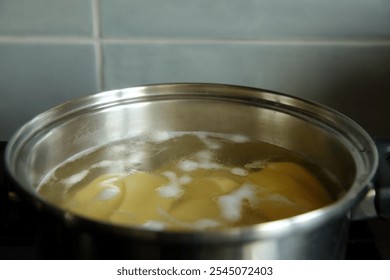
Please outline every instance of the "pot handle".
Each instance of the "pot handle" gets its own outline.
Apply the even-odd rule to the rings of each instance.
[[[374,184],[375,184],[375,206],[378,216],[386,219],[390,219],[390,139],[385,139],[376,141],[375,140],[379,155],[379,165],[376,176]]]
[[[370,189],[364,198],[353,210],[351,214],[352,220],[364,220],[369,218],[380,217],[386,219],[390,219],[390,139],[383,139],[377,140],[375,142],[378,152],[379,159],[379,163],[377,171],[374,179],[371,183]]]

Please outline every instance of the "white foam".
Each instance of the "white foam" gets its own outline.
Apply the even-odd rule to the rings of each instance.
[[[221,148],[222,146],[221,144],[216,141],[205,138],[203,140],[201,137],[202,142],[211,150],[216,150]]]
[[[244,143],[249,141],[249,138],[247,136],[239,134],[233,134],[229,135],[229,134],[225,136],[225,138],[233,142],[238,143]]]
[[[101,148],[101,146],[97,146],[97,147],[90,148],[70,157],[66,160],[58,165],[46,174],[42,179],[39,184],[38,189],[39,190],[46,184],[50,182],[51,180],[56,179],[55,172],[66,165],[76,161],[78,159],[89,155]],[[65,181],[64,185],[68,187],[71,187],[65,182],[69,178],[61,180],[62,181],[66,180]],[[88,170],[84,171],[82,172],[88,172]]]
[[[247,168],[256,169],[260,169],[264,168],[267,163],[267,160],[258,160],[260,161],[255,161],[250,163],[246,163],[245,166]]]
[[[181,184],[187,184],[191,182],[192,180],[193,179],[189,176],[185,175],[181,177],[178,179],[178,182]]]
[[[248,171],[242,168],[234,167],[236,168],[232,168],[231,171],[231,173],[234,175],[242,176],[246,176],[250,173]]]
[[[206,143],[209,148],[213,150],[216,150],[221,148],[222,146],[222,145],[214,141],[207,141]]]
[[[105,201],[110,200],[114,198],[120,194],[120,189],[117,187],[113,185],[107,187],[100,192],[99,193],[96,197],[97,200],[100,200]]]
[[[295,204],[289,199],[287,197],[280,194],[275,193],[273,194],[269,194],[265,199],[273,201],[275,201],[290,205],[291,205]]]
[[[168,180],[173,181],[177,181],[177,176],[174,172],[170,171],[166,171],[161,174],[168,178]]]
[[[222,165],[215,162],[210,161],[211,157],[212,159],[212,155],[210,152],[206,151],[200,151],[194,156],[198,157],[199,161],[200,162],[198,162],[191,160],[183,160],[179,161],[178,166],[181,170],[188,172],[193,171],[197,169],[221,169],[225,168]]]
[[[149,134],[149,138],[151,142],[155,142],[157,143],[167,141],[174,138],[186,135],[189,135],[193,133],[189,132],[182,132],[178,131],[174,132],[170,131],[158,130]]]
[[[111,154],[122,154],[127,152],[128,151],[128,147],[124,144],[117,144],[113,145],[108,148],[108,152]]]
[[[191,160],[181,160],[178,164],[178,166],[181,170],[186,171],[193,171],[197,169],[198,169],[199,165],[198,163]]]
[[[86,177],[89,172],[89,170],[84,170],[71,176],[65,179],[61,180],[61,183],[67,188],[68,188],[80,182]]]
[[[154,132],[150,134],[150,138],[152,142],[161,142],[166,141],[172,138],[173,136],[172,134],[166,131],[154,131]]]
[[[211,151],[207,150],[202,150],[198,152],[195,155],[195,156],[198,160],[200,162],[210,162],[213,157],[213,153]]]
[[[255,190],[256,188],[253,184],[246,183],[234,191],[229,194],[219,197],[217,201],[221,209],[221,213],[224,218],[229,221],[234,222],[241,220],[241,210],[244,200],[248,200],[251,205],[254,204],[256,198]]]
[[[145,160],[146,155],[145,152],[140,151],[138,152],[134,152],[131,154],[129,160],[128,158],[128,163],[131,164],[140,164],[144,162]]]
[[[144,228],[155,230],[162,230],[166,228],[166,224],[160,221],[150,220],[148,221],[147,221],[141,226]]]
[[[191,223],[180,220],[179,220],[175,218],[169,214],[164,210],[160,208],[158,208],[158,213],[172,224],[177,225],[184,228],[193,229],[203,229],[217,227],[222,225],[217,221],[210,219],[201,219]]]
[[[99,162],[92,165],[91,167],[92,169],[97,168],[104,168],[112,166],[114,163],[114,161],[108,160],[103,160]]]
[[[201,229],[214,228],[222,225],[217,221],[210,219],[201,219],[196,221],[191,224],[189,222],[189,226],[197,229]]]
[[[211,133],[205,132],[195,132],[192,134],[198,137],[198,138],[202,140],[207,138]]]
[[[159,194],[161,197],[170,198],[176,198],[180,197],[183,193],[184,192],[180,185],[174,182],[172,182],[168,184],[160,187],[157,189]]]
[[[169,182],[169,183],[165,185],[158,188],[159,195],[163,197],[171,197],[178,198],[183,195],[184,191],[181,186],[184,184],[187,184],[192,180],[190,176],[185,175],[179,178],[177,177],[176,173],[175,173],[171,171],[166,171],[161,174],[168,178]]]
[[[195,156],[198,160],[198,168],[207,169],[219,169],[223,168],[223,166],[215,162],[212,162],[212,159],[214,155],[212,151],[206,150],[201,150],[195,154]]]

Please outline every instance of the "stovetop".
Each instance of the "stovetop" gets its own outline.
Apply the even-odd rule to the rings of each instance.
[[[39,216],[33,208],[27,203],[19,199],[11,183],[7,178],[4,163],[4,150],[7,142],[0,142],[0,245],[0,259],[42,259],[53,258],[48,254],[42,254],[41,248],[43,243],[42,234],[43,229]],[[353,260],[371,260],[390,259],[390,222],[379,218],[368,219],[370,220],[354,221],[351,223],[347,247],[346,258]],[[57,259],[62,257],[55,248],[52,252],[58,252],[52,257]],[[61,244],[56,245],[61,246]]]

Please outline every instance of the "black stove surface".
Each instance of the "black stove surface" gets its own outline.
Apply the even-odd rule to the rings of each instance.
[[[18,260],[37,259],[47,259],[52,258],[56,259],[69,258],[66,256],[61,256],[61,248],[52,248],[53,250],[49,252],[42,253],[42,244],[48,241],[42,238],[42,232],[43,228],[39,216],[33,208],[27,203],[19,199],[11,183],[7,178],[4,163],[4,151],[6,142],[0,142],[0,154],[1,158],[0,163],[0,259]],[[390,259],[390,222],[377,218],[361,221],[355,221],[351,223],[347,248],[346,258],[352,260],[371,260]],[[65,244],[61,244],[57,243],[56,246],[68,246]]]

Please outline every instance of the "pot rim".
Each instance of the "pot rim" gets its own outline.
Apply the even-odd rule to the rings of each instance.
[[[372,186],[372,180],[378,166],[378,153],[374,142],[365,130],[352,120],[343,114],[324,105],[305,99],[278,92],[257,88],[223,84],[197,83],[168,83],[164,84],[152,84],[107,91],[68,101],[38,115],[20,128],[11,138],[6,148],[5,157],[7,170],[23,195],[33,202],[38,209],[45,209],[61,218],[71,225],[84,226],[88,228],[97,228],[127,236],[149,239],[153,239],[158,235],[159,239],[165,239],[174,242],[182,242],[198,240],[214,242],[220,242],[240,240],[253,240],[261,238],[272,238],[285,235],[298,230],[305,230],[327,222],[327,221],[348,216],[353,207],[357,205]],[[123,226],[100,221],[94,221],[72,213],[46,201],[33,190],[33,186],[24,186],[15,173],[17,154],[24,145],[44,128],[51,125],[55,122],[80,114],[86,110],[98,110],[127,102],[154,101],[181,98],[189,99],[194,97],[209,100],[226,100],[260,106],[275,106],[279,110],[305,117],[337,130],[342,137],[359,152],[367,158],[365,174],[359,174],[344,196],[333,203],[319,209],[285,219],[243,227],[201,231],[184,231],[143,229],[135,226]],[[293,104],[299,102],[300,108]],[[234,95],[227,93],[234,91]],[[40,127],[35,127],[38,122]]]

